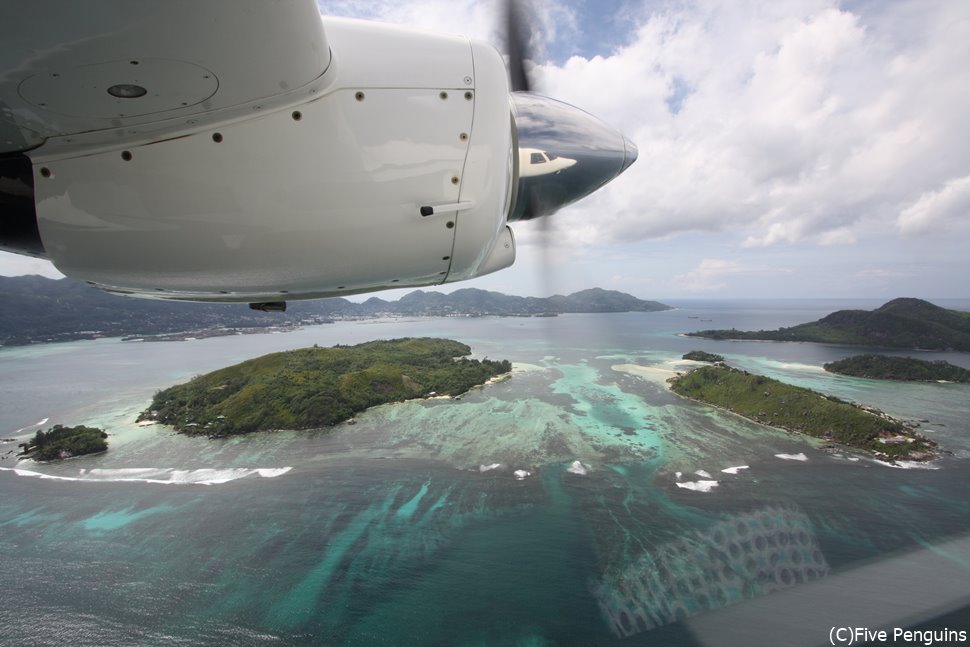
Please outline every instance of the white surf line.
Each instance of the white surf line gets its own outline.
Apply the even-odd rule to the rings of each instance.
[[[710,492],[713,488],[718,486],[719,482],[715,480],[698,480],[700,481],[686,482],[676,482],[675,484],[677,487],[700,492]]]
[[[226,483],[253,475],[263,478],[275,478],[290,472],[293,468],[288,466],[280,468],[201,468],[193,470],[179,470],[172,468],[128,468],[79,470],[78,476],[64,476],[44,473],[16,467],[12,468],[0,467],[0,471],[10,471],[19,476],[38,478],[46,480],[55,480],[92,483],[135,482],[169,485],[213,485]]]
[[[49,417],[46,417],[41,420],[37,422],[18,429],[14,431],[11,435],[16,435],[25,431],[33,427],[38,427],[44,425],[49,421]]]

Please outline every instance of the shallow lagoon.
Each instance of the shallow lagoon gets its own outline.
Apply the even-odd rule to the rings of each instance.
[[[707,318],[703,326],[769,328],[806,321],[853,304],[814,302],[693,304],[663,313],[336,323],[284,334],[216,338],[174,343],[83,342],[0,350],[0,435],[33,434],[39,421],[100,424],[112,434],[108,453],[40,466],[16,462],[7,453],[16,443],[0,444],[0,557],[6,604],[0,608],[0,638],[6,644],[260,644],[274,642],[317,644],[609,644],[635,634],[637,644],[703,644],[692,624],[713,609],[754,608],[759,601],[828,581],[865,564],[967,532],[970,390],[960,385],[889,384],[830,375],[819,366],[853,350],[807,344],[702,341],[676,336]],[[470,344],[476,355],[513,360],[513,379],[474,390],[459,400],[430,400],[382,406],[357,417],[357,424],[313,432],[277,432],[220,440],[189,438],[133,422],[154,391],[202,372],[276,350],[404,336],[445,336]],[[815,443],[680,399],[665,390],[664,378],[693,347],[719,353],[739,367],[880,407],[891,414],[928,420],[923,428],[955,454],[926,469],[893,469],[853,454],[820,452]],[[931,354],[968,367],[966,354]],[[826,640],[822,618],[811,644]],[[585,476],[568,470],[576,460],[586,468]]]

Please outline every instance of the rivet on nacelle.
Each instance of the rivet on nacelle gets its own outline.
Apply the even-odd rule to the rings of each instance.
[[[365,97],[364,93],[360,91],[356,92],[355,97],[357,101],[363,101]]]
[[[133,156],[131,152],[126,150],[121,153],[121,158],[125,161],[131,161]]]
[[[470,91],[466,91],[464,94],[464,98],[467,100],[471,100],[473,97],[473,93]]]
[[[52,173],[49,168],[43,166],[40,170],[40,175],[45,178],[50,178],[52,177]]]
[[[291,115],[292,119],[295,121],[300,121],[302,118],[302,113],[299,111],[293,111]]]
[[[468,137],[468,134],[463,132],[459,135],[459,139],[462,141],[467,141]]]
[[[458,176],[453,176],[451,179],[452,184],[456,185],[459,184],[460,180]]]
[[[446,100],[448,97],[448,93],[444,91],[440,92],[439,96],[442,100]]]
[[[223,140],[223,136],[221,133],[217,132],[212,134],[212,140],[216,143],[221,143]]]
[[[453,221],[450,221],[446,222],[446,228],[450,228],[448,229],[454,228],[455,224]]]

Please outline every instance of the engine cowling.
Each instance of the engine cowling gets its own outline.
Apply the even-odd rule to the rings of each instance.
[[[514,241],[505,223],[510,205],[514,163],[506,71],[499,53],[484,43],[356,21],[325,19],[326,39],[333,54],[328,67],[299,101],[265,108],[256,102],[221,122],[212,120],[120,144],[95,139],[88,147],[53,138],[31,152],[38,225],[47,255],[63,273],[110,291],[157,298],[224,301],[267,301],[330,296],[467,279],[506,267],[514,261]]]

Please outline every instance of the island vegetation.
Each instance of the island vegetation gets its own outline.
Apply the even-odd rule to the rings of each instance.
[[[943,381],[965,383],[970,383],[970,371],[941,360],[930,361],[913,358],[870,354],[855,356],[824,364],[824,370],[850,376],[877,379],[908,381]]]
[[[101,428],[82,426],[67,427],[60,425],[55,425],[47,431],[38,430],[34,437],[29,441],[21,444],[23,451],[23,457],[41,461],[48,461],[62,459],[105,451],[109,448],[106,441],[107,435]]]
[[[156,393],[150,407],[138,420],[153,420],[173,427],[180,432],[218,437],[264,430],[321,428],[343,422],[367,408],[385,403],[435,395],[457,395],[511,370],[511,362],[467,359],[472,350],[467,345],[448,339],[407,338],[398,340],[368,342],[354,346],[316,347],[271,354],[212,372]]]
[[[692,350],[682,356],[682,359],[689,360],[712,363],[724,362],[724,357],[718,354],[710,353],[700,350]]]
[[[895,299],[872,311],[858,310],[840,310],[816,321],[776,330],[742,331],[734,329],[706,330],[685,333],[689,336],[726,340],[798,341],[891,348],[926,349],[970,351],[970,313],[943,308],[923,300],[911,298]]]
[[[837,398],[723,365],[701,367],[670,379],[671,390],[679,395],[729,410],[756,422],[811,436],[850,447],[865,450],[884,460],[902,459],[923,460],[934,458],[936,444],[917,433],[908,425],[875,410],[846,402]]]

